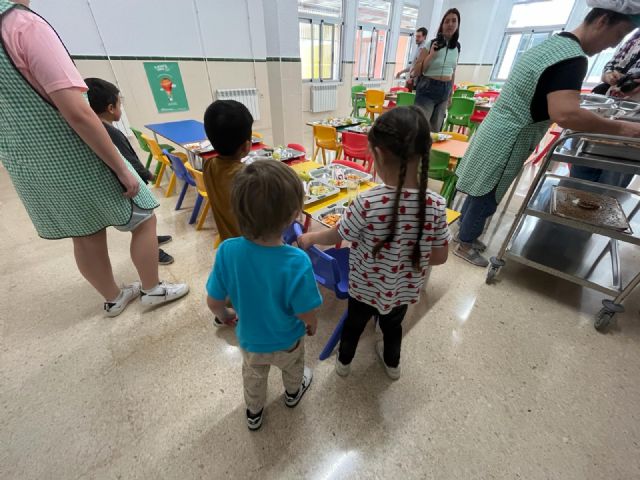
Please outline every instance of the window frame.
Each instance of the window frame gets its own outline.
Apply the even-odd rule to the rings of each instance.
[[[342,64],[342,60],[344,52],[344,44],[343,40],[344,36],[344,23],[342,19],[337,17],[328,17],[306,14],[303,16],[298,16],[298,28],[302,24],[309,24],[311,27],[311,78],[300,78],[305,83],[327,83],[332,82],[337,83],[342,82],[343,69]],[[331,63],[332,77],[328,79],[322,77],[323,42],[324,32],[323,26],[328,25],[333,26],[332,33]],[[314,78],[314,44],[313,25],[319,25],[318,47],[319,63],[318,71],[319,76]],[[339,40],[339,44],[336,50],[336,36]],[[336,76],[332,73],[336,64]],[[337,49],[338,54],[337,63],[335,57]]]
[[[355,72],[353,78],[356,81],[384,81],[387,73],[387,60],[389,49],[389,41],[391,33],[390,26],[394,11],[394,0],[389,0],[389,16],[386,25],[374,23],[362,22],[357,18],[357,9],[356,12],[356,34],[354,37],[354,53],[359,50],[360,57],[363,53],[362,44],[359,49],[357,44],[358,38],[358,32],[360,32],[360,42],[362,42],[362,32],[367,31],[371,32],[371,40],[369,46],[367,73],[367,77],[359,76],[359,72]],[[374,45],[377,45],[379,37],[378,31],[383,31],[385,36],[384,47],[382,54],[382,62],[381,77],[376,77],[372,75],[375,71],[375,67],[377,62],[377,48],[374,49]],[[359,58],[357,63],[354,58],[354,64],[361,65]],[[376,41],[374,43],[374,33]]]

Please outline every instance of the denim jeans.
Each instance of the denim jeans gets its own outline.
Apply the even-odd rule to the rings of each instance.
[[[486,220],[494,214],[498,206],[495,195],[495,189],[490,192],[482,196],[476,197],[468,195],[463,205],[461,212],[459,238],[461,243],[471,243],[481,236],[485,226]]]
[[[570,169],[570,176],[574,178],[625,188],[630,184],[634,176],[633,174],[625,174],[623,173],[583,166],[572,165]]]
[[[452,81],[441,81],[422,76],[419,79],[416,89],[416,95],[415,104],[421,107],[425,113],[430,124],[431,132],[441,132],[448,106],[448,102],[452,87]]]

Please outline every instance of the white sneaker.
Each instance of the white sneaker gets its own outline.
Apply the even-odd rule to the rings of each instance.
[[[115,317],[121,314],[130,302],[140,296],[140,289],[141,287],[139,282],[135,282],[131,284],[123,286],[117,298],[112,302],[105,302],[104,307],[105,315],[108,317]]]
[[[384,360],[384,344],[381,340],[380,342],[376,343],[376,351],[379,357],[382,362],[386,372],[389,377],[393,380],[397,380],[400,378],[401,374],[400,366],[396,367],[391,367],[387,366]]]
[[[285,405],[290,408],[294,408],[299,403],[303,396],[310,386],[312,381],[313,376],[313,372],[310,368],[305,366],[304,368],[303,379],[299,388],[297,392],[291,394],[285,390]]]
[[[141,289],[141,303],[144,305],[158,305],[170,302],[178,299],[186,295],[189,291],[189,285],[178,283],[174,284],[163,281],[161,281],[157,286],[152,289],[147,291]]]
[[[340,362],[339,359],[338,355],[336,355],[336,359],[335,368],[336,374],[342,377],[347,377],[350,373],[350,368],[351,368],[350,364],[346,364],[346,365]]]

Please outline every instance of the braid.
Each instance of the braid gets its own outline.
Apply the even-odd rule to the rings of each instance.
[[[374,246],[373,252],[374,258],[378,254],[385,244],[393,241],[397,224],[399,205],[402,193],[402,189],[406,178],[407,168],[407,158],[403,156],[404,157],[400,157],[401,163],[399,173],[398,185],[396,191],[393,210],[393,214],[388,235]]]
[[[420,270],[420,266],[421,254],[420,245],[423,234],[426,212],[426,195],[428,179],[429,159],[429,153],[428,151],[421,156],[421,169],[419,183],[419,194],[418,198],[419,206],[419,216],[420,222],[419,224],[417,240],[413,248],[412,257],[412,264],[415,270]]]

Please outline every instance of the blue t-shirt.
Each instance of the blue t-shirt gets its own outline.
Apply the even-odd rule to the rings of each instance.
[[[240,345],[246,351],[258,353],[272,352],[287,349],[294,345],[306,332],[305,324],[295,315],[309,312],[323,303],[314,276],[310,259],[304,251],[287,245],[272,247],[260,246],[242,237],[225,240],[218,249],[213,270],[210,275],[206,286],[208,295],[217,300],[230,299],[238,314],[238,322],[236,332]]]

